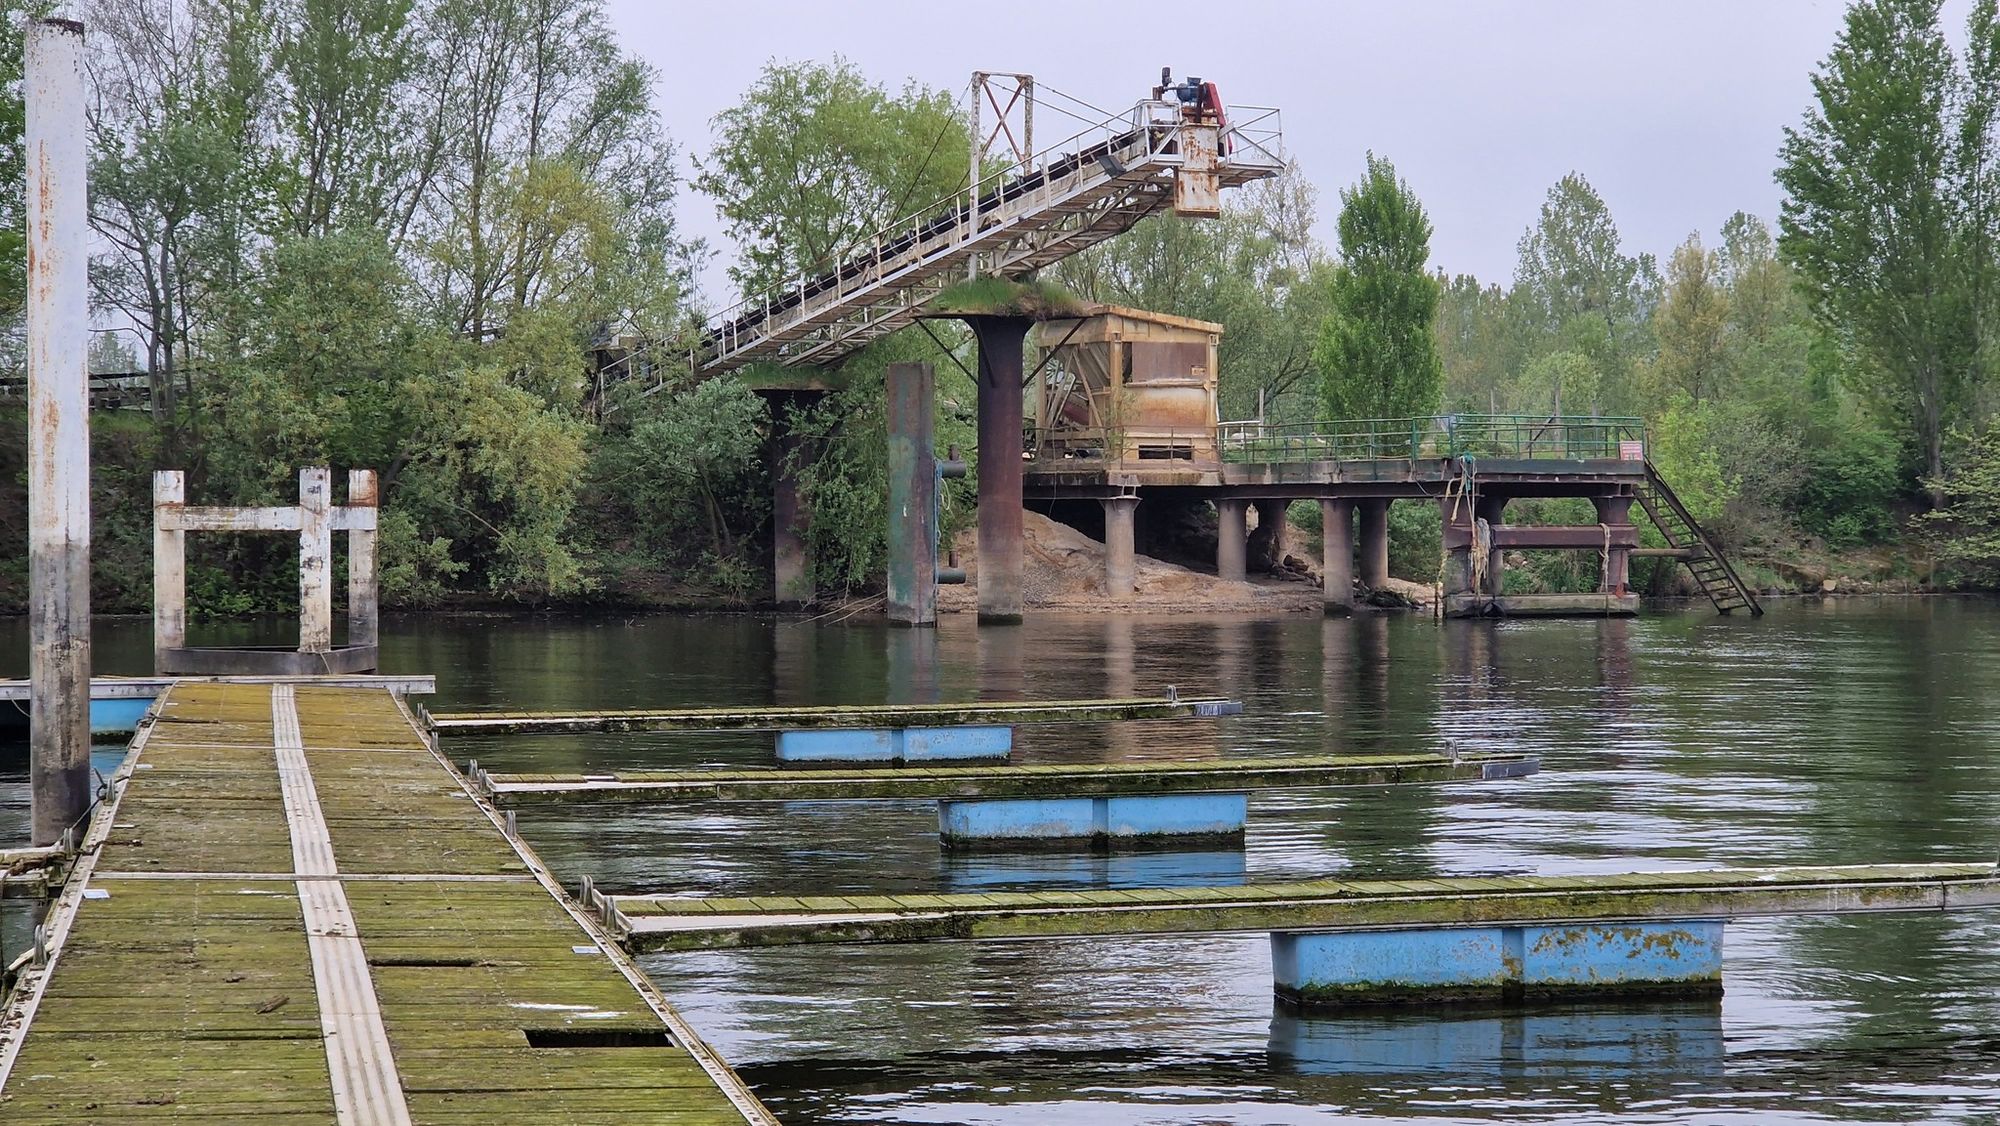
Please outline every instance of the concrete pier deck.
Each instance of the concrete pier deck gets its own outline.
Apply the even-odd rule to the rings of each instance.
[[[692,800],[750,801],[1017,798],[1249,791],[1265,789],[1434,783],[1525,777],[1539,771],[1539,759],[1526,755],[1483,755],[1454,758],[1431,754],[1410,754],[1067,764],[783,769],[708,769],[625,772],[599,775],[477,774],[473,781],[501,807],[554,803],[659,803]]]
[[[183,683],[168,688],[114,779],[47,921],[44,963],[27,971],[0,1021],[0,1120],[44,1123],[197,1120],[219,1123],[774,1123],[740,1080],[699,1040],[599,924],[564,895],[533,853],[427,742],[400,699],[385,689]]]
[[[928,895],[693,898],[666,896],[607,896],[612,926],[629,948],[645,951],[815,943],[1033,939],[1106,935],[1392,930],[1512,923],[1586,924],[1655,919],[1725,919],[1773,915],[1932,910],[2000,906],[2000,867],[1983,863],[1739,869],[1576,876],[1488,877],[1390,881],[1319,880],[1246,886]]]

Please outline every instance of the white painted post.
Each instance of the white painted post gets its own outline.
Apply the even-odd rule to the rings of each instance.
[[[89,435],[86,352],[90,327],[87,285],[88,223],[83,25],[72,20],[46,19],[28,24],[24,49],[29,435],[28,439],[31,734],[30,770],[32,841],[35,846],[52,846],[88,812],[92,799],[90,781]]]
[[[185,533],[178,521],[166,519],[170,511],[176,516],[185,503],[185,475],[180,470],[155,471],[153,483],[154,520],[154,640],[155,674],[164,674],[166,651],[186,646],[185,569]]]
[[[377,479],[374,470],[350,470],[348,476],[348,504],[356,520],[348,532],[348,646],[377,645],[379,632],[378,578],[376,564],[376,513],[379,503]],[[364,528],[362,509],[367,509]]]
[[[300,502],[300,652],[325,653],[332,649],[331,530],[331,470],[327,467],[308,467],[299,471]]]

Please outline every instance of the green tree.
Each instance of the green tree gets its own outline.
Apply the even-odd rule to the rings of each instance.
[[[1552,351],[1569,351],[1587,357],[1598,370],[1591,399],[1571,402],[1571,410],[1621,409],[1631,406],[1628,383],[1634,363],[1648,352],[1647,324],[1661,284],[1651,255],[1627,256],[1607,203],[1581,175],[1571,172],[1550,189],[1536,224],[1525,232],[1518,245],[1518,266],[1508,308],[1527,344],[1523,360]]]
[[[1789,195],[1783,206],[1781,248],[1797,270],[1821,325],[1849,345],[1851,382],[1909,439],[1928,480],[1942,481],[1945,435],[1966,419],[1981,380],[1980,354],[1991,293],[1995,179],[1993,117],[2000,66],[2000,29],[1993,0],[1974,4],[1964,65],[1955,57],[1939,24],[1940,0],[1863,0],[1849,7],[1843,32],[1814,77],[1815,103],[1798,127],[1786,130],[1777,177]]]
[[[1658,351],[1650,368],[1653,380],[1665,394],[1679,393],[1696,404],[1715,398],[1724,388],[1727,360],[1726,339],[1730,316],[1729,295],[1719,283],[1721,264],[1718,254],[1703,248],[1698,234],[1690,236],[1670,257],[1664,297],[1654,314],[1654,330]]]
[[[1427,272],[1431,225],[1419,200],[1388,160],[1369,155],[1366,173],[1354,187],[1343,191],[1338,227],[1341,261],[1332,274],[1331,308],[1320,329],[1315,356],[1322,373],[1322,398],[1327,417],[1335,419],[1385,418],[1432,414],[1441,402],[1443,373],[1434,329],[1440,298],[1441,284]]]
[[[967,126],[949,95],[912,82],[894,95],[838,55],[829,63],[770,63],[739,102],[715,116],[712,148],[698,162],[696,186],[713,197],[742,256],[729,273],[745,294],[757,293],[793,274],[834,262],[879,228],[964,188],[971,148]]]
[[[1945,501],[1925,516],[1924,532],[1939,566],[1961,582],[1988,589],[2000,587],[2000,429],[1990,429],[1965,443],[1944,475],[1924,482],[1926,487]]]

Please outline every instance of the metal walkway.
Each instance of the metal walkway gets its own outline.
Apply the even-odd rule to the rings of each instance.
[[[0,1022],[0,1120],[43,1123],[188,1120],[303,1123],[775,1123],[739,1080],[693,1033],[597,923],[563,894],[530,849],[428,744],[389,690],[187,683],[169,688],[114,779],[46,925],[43,962],[27,970]]]
[[[646,951],[837,942],[898,942],[1224,933],[1416,929],[1495,924],[1585,924],[1654,919],[1724,919],[1776,915],[1934,910],[2000,906],[2000,867],[1986,863],[1800,868],[1749,868],[1563,877],[1492,877],[1366,881],[1324,880],[1244,886],[924,895],[691,898],[668,896],[599,896],[595,904],[629,948]]]
[[[1229,107],[1226,124],[1186,125],[1177,104],[1148,99],[1083,129],[1067,139],[981,178],[974,188],[936,202],[860,241],[844,260],[808,271],[726,309],[710,322],[692,359],[698,373],[720,373],[759,361],[791,365],[832,365],[871,341],[915,322],[922,306],[950,285],[976,275],[1021,276],[1125,232],[1142,218],[1174,206],[1177,178],[1192,159],[1223,188],[1277,175],[1286,164],[1277,110],[1258,107]]]

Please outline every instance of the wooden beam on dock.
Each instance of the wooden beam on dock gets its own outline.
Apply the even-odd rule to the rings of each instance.
[[[1756,916],[1933,910],[2000,906],[2000,867],[1985,863],[1733,869],[1600,875],[1349,881],[1327,880],[1221,887],[922,895],[699,898],[648,895],[607,897],[609,925],[634,952],[796,944],[1280,932],[1329,932],[1533,923],[1578,925],[1644,919],[1729,919]]]
[[[1241,714],[1242,703],[1218,698],[1182,699],[1172,696],[1161,698],[1103,699],[1031,702],[1002,702],[698,709],[635,709],[589,712],[511,712],[499,711],[434,713],[428,719],[438,732],[519,733],[574,733],[620,731],[767,731],[843,728],[873,728],[1111,722],[1142,719],[1201,718]]]
[[[544,803],[659,803],[690,800],[759,801],[870,799],[997,799],[1244,791],[1268,789],[1476,781],[1527,776],[1539,770],[1539,759],[1524,755],[1445,756],[1425,754],[1066,764],[725,770],[636,771],[600,775],[474,774],[486,793],[502,807]]]

